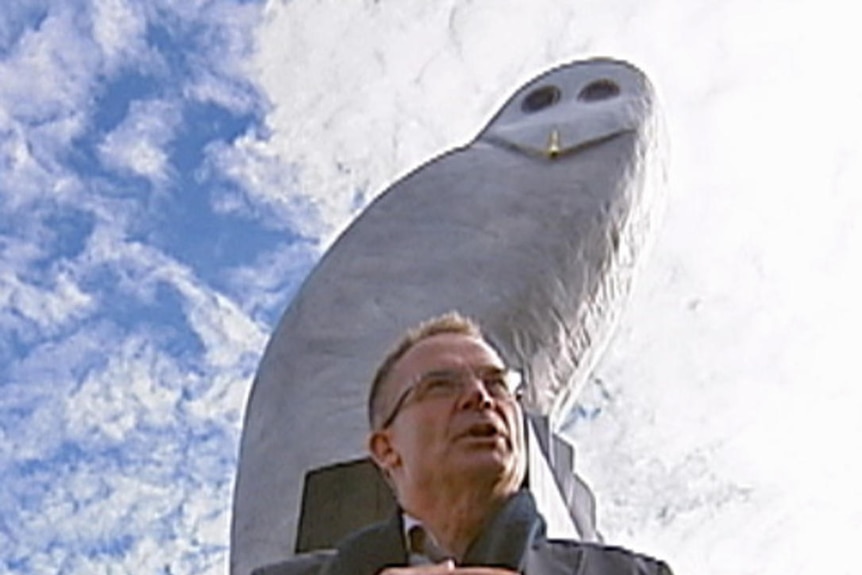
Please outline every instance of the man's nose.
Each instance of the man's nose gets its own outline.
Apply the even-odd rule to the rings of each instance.
[[[462,389],[459,401],[459,405],[462,409],[471,408],[489,408],[493,403],[494,398],[492,397],[481,378],[471,373],[462,383]]]

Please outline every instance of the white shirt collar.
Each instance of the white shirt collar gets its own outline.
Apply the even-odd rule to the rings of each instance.
[[[430,557],[418,550],[412,549],[410,533],[413,528],[419,528],[424,530],[427,541],[426,545],[438,550],[437,555],[443,555],[439,545],[431,533],[425,528],[420,520],[406,512],[402,512],[403,535],[408,556],[409,561],[411,565],[429,564],[433,562]]]

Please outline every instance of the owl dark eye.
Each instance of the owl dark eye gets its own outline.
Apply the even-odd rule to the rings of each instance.
[[[559,101],[561,94],[559,89],[555,86],[544,86],[533,91],[526,96],[522,102],[522,111],[529,113],[536,112],[554,105]]]
[[[587,102],[592,102],[609,99],[617,96],[620,92],[619,86],[611,80],[603,79],[591,83],[584,87],[578,95],[579,100]]]

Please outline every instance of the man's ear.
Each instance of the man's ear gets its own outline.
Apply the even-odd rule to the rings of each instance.
[[[387,430],[375,430],[369,435],[368,442],[368,449],[372,458],[384,473],[387,474],[400,463],[400,456],[393,445],[391,437]]]

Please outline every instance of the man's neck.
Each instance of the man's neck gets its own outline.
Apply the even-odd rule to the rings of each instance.
[[[511,494],[505,493],[496,493],[493,488],[482,488],[466,489],[462,486],[448,488],[440,488],[424,492],[433,493],[433,497],[411,497],[408,501],[402,502],[406,511],[421,521],[424,527],[430,532],[441,547],[454,555],[457,560],[463,558],[470,545],[481,533],[488,520],[499,510]]]

